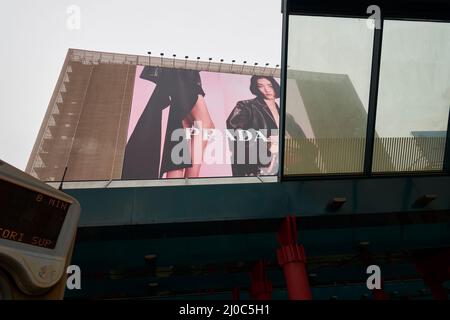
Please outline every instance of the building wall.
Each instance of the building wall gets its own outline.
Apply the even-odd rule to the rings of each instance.
[[[26,171],[36,177],[44,181],[60,181],[67,165],[66,180],[107,180],[120,178],[126,141],[126,134],[131,106],[134,77],[136,66],[129,64],[89,63],[71,60],[70,50],[50,104]]]

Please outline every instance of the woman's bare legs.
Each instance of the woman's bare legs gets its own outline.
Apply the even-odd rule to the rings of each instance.
[[[181,178],[185,178],[186,172],[186,170],[184,169],[175,169],[177,170],[172,170],[167,172],[166,178],[171,179]],[[186,119],[182,121],[183,127],[184,128],[190,128],[192,125],[192,121],[188,118],[186,118]]]
[[[187,177],[190,178],[199,176],[200,168],[203,161],[203,154],[208,142],[207,140],[203,140],[202,130],[211,129],[215,128],[209,113],[203,96],[199,95],[196,103],[192,109],[190,114],[183,120],[183,128],[190,128],[194,125],[200,132],[200,134],[191,134],[191,153],[192,167],[185,169],[178,169],[167,172],[167,178],[183,178]]]
[[[196,128],[200,130],[200,134],[192,135],[191,138],[191,145],[192,167],[188,168],[185,173],[187,177],[198,177],[199,175],[201,165],[203,161],[203,154],[208,142],[207,140],[203,140],[202,130],[214,129],[214,124],[211,118],[209,113],[203,96],[199,95],[196,103],[191,111],[190,115],[192,118]]]
[[[177,170],[172,170],[167,172],[166,178],[169,179],[184,178],[185,174],[185,169],[175,169]]]

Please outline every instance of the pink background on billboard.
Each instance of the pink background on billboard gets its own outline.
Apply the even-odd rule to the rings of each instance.
[[[205,101],[209,112],[216,129],[224,134],[226,127],[226,120],[238,101],[256,98],[250,91],[250,75],[242,75],[200,71],[203,89],[205,93]],[[143,66],[137,66],[136,71],[133,98],[128,130],[127,142],[130,137],[140,117],[146,106],[149,99],[155,88],[155,84],[147,80],[143,80],[139,76],[143,70]],[[202,164],[200,172],[200,177],[217,177],[232,176],[231,164]],[[164,140],[167,123],[169,108],[165,108],[163,112],[162,120],[161,147],[161,155],[164,144]],[[227,142],[224,139],[224,159],[230,155]]]

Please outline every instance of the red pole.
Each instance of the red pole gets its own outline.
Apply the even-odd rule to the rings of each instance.
[[[240,300],[240,289],[237,287],[236,287],[232,289],[232,300]]]
[[[389,300],[389,299],[385,293],[382,289],[374,289],[372,293],[373,295],[373,299],[376,300]]]
[[[450,279],[450,251],[449,249],[438,252],[434,252],[418,254],[415,261],[416,267],[418,271],[421,275],[426,285],[430,288],[432,295],[435,300],[448,300],[448,295],[447,291],[442,284],[446,281]]]
[[[376,289],[372,290],[373,299],[376,300],[389,300],[389,297],[385,292],[382,285],[382,288],[380,289]]]
[[[428,281],[427,284],[429,287],[431,291],[434,300],[447,300],[448,298],[448,296],[447,289],[445,289],[440,281],[432,280],[430,281]]]
[[[297,235],[296,218],[293,216],[288,216],[283,222],[278,233],[278,241],[282,247],[277,250],[278,263],[283,269],[288,291],[288,296],[290,300],[312,300],[312,296],[306,269],[306,256],[303,245],[299,245],[297,242]]]
[[[251,283],[250,294],[253,300],[271,300],[272,296],[272,285],[270,281],[267,277],[266,271],[267,263],[266,261],[260,260],[255,265],[252,270],[251,275]]]
[[[373,289],[372,291],[372,295],[374,300],[389,300],[389,295],[385,293],[384,288],[385,288],[384,284],[384,280],[382,278],[381,283],[381,289]]]

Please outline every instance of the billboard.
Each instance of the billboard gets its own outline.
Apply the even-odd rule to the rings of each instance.
[[[277,175],[279,166],[278,153],[279,136],[278,131],[280,114],[279,105],[280,86],[279,79],[271,76],[259,76],[148,66],[137,66],[136,69],[121,179],[125,180],[136,179],[157,179],[215,177],[236,177]]]
[[[78,50],[79,56],[69,53],[62,70],[30,158],[26,171],[42,181],[88,182],[93,181],[152,180],[235,177],[277,176],[279,169],[280,80],[276,69],[226,65],[162,59],[154,62],[141,56],[118,55],[106,61],[107,54]],[[306,112],[288,115],[287,126],[289,133],[296,137],[312,136]]]

